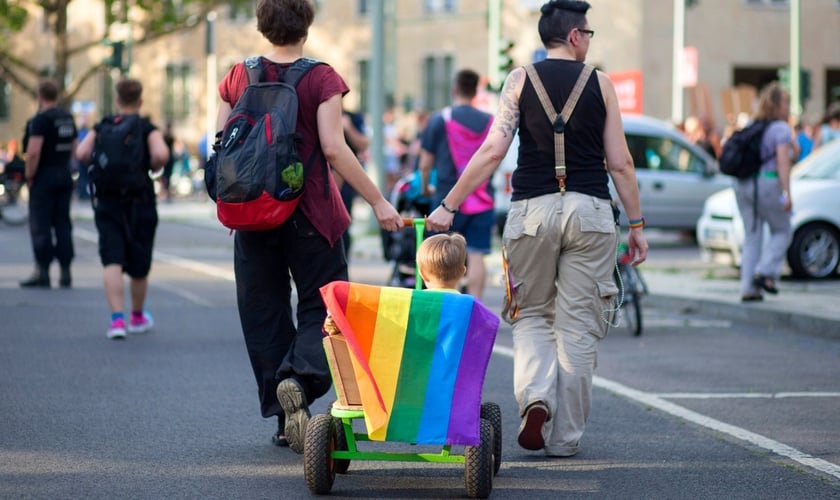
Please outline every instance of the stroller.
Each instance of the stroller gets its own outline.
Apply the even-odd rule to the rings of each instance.
[[[393,264],[392,271],[387,285],[396,287],[409,288],[415,288],[416,283],[415,270],[415,261],[416,247],[413,227],[408,226],[401,231],[393,232],[382,231],[383,246],[385,259]],[[428,216],[431,211],[431,199],[421,195],[420,172],[416,170],[407,174],[398,180],[391,191],[389,201],[404,218],[422,218]],[[436,171],[432,170],[429,184],[433,186],[436,182]]]

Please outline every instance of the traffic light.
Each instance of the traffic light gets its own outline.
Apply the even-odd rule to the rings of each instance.
[[[501,40],[499,44],[498,70],[506,76],[514,67],[514,62],[511,54],[514,44],[512,41],[505,40]]]
[[[124,42],[120,41],[114,41],[116,42],[111,42],[112,54],[109,61],[109,67],[115,68],[122,69],[123,65],[123,56]]]

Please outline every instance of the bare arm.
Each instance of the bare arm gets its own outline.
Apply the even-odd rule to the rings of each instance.
[[[384,198],[379,189],[370,179],[362,168],[358,160],[344,139],[341,115],[341,96],[337,94],[319,105],[317,112],[318,134],[322,150],[328,162],[341,176],[348,183],[352,186],[373,209],[380,226],[384,229],[391,231],[402,228],[402,219],[390,203]]]
[[[78,160],[84,164],[89,163],[91,157],[96,136],[96,132],[91,129],[76,149],[75,155]]]
[[[635,220],[642,217],[639,196],[638,185],[632,158],[627,145],[622,123],[618,101],[614,87],[609,77],[598,70],[599,84],[604,97],[607,111],[603,138],[606,160],[606,166],[615,186],[619,197],[629,220]],[[628,238],[628,245],[633,265],[641,264],[646,258],[648,246],[641,227],[631,228]]]
[[[232,108],[230,104],[224,101],[220,102],[217,116],[216,129],[217,132],[222,131],[227,120],[232,110]]]
[[[147,144],[150,155],[150,166],[152,171],[156,172],[162,169],[169,159],[169,150],[163,138],[163,133],[159,130],[154,130],[149,135],[147,139]]]
[[[343,129],[352,148],[360,153],[368,149],[370,141],[368,137],[354,126],[350,117],[346,115],[342,115],[342,119]]]
[[[31,136],[29,139],[25,155],[25,180],[30,186],[37,172],[44,140],[44,136]]]
[[[431,172],[434,165],[435,157],[432,153],[421,148],[418,163],[418,169],[420,173],[420,183],[422,195],[427,196],[433,192],[429,184]]]
[[[519,108],[519,97],[525,81],[525,69],[517,68],[509,74],[502,90],[499,107],[492,126],[485,140],[470,160],[463,173],[454,186],[443,200],[447,207],[457,209],[466,197],[493,174],[504,157],[512,141],[519,124],[520,113]],[[427,225],[432,231],[444,231],[449,229],[454,215],[442,207],[437,207],[429,217]]]
[[[791,144],[781,144],[776,146],[776,154],[777,172],[782,189],[785,195],[784,198],[784,207],[786,211],[790,211],[792,207],[792,201],[790,195],[790,174],[792,166],[791,155],[792,148]]]

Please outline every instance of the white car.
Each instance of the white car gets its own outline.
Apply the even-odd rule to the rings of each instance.
[[[791,175],[791,195],[793,202],[792,222],[794,233],[787,255],[788,264],[793,275],[800,278],[820,279],[832,276],[837,272],[840,261],[840,139],[827,144],[813,152],[795,167]],[[708,198],[697,226],[698,242],[703,260],[740,266],[744,235],[743,223],[736,202],[734,192],[731,188],[714,194]]]
[[[719,174],[717,161],[703,150],[689,141],[680,131],[667,122],[647,116],[627,114],[622,116],[626,140],[635,165],[642,209],[647,226],[661,229],[693,231],[702,212],[704,202],[713,193],[731,185],[731,179]],[[515,136],[507,155],[494,175],[493,184],[496,190],[495,204],[498,224],[501,230],[510,204],[510,177],[515,168],[518,149],[518,136]],[[612,182],[610,182],[611,197],[620,204]],[[622,209],[621,223],[626,227],[627,219]]]

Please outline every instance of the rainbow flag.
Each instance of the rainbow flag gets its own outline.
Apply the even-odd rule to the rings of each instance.
[[[423,444],[478,445],[482,387],[499,324],[499,318],[473,297],[445,291],[383,287],[337,281],[320,288],[328,311],[348,342],[370,439]]]

